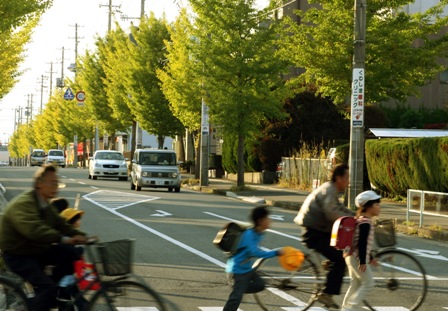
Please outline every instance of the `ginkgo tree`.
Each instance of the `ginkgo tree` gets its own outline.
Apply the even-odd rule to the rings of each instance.
[[[190,0],[191,7],[194,13],[193,29],[192,34],[198,43],[192,47],[192,59],[200,63],[197,74],[203,77],[204,85],[201,94],[205,99],[209,109],[211,121],[222,126],[224,134],[237,136],[238,154],[237,186],[244,186],[244,174],[245,170],[244,155],[245,138],[258,130],[262,121],[269,117],[282,117],[282,101],[290,94],[281,75],[287,73],[288,62],[273,56],[276,48],[275,43],[277,36],[274,25],[276,21],[267,21],[268,16],[267,11],[260,11],[256,8],[254,0]]]
[[[448,16],[443,14],[443,8],[448,4],[448,0],[443,0],[423,13],[407,14],[402,7],[414,2],[409,0],[368,0],[366,16],[366,86],[365,90],[366,102],[375,103],[390,100],[405,102],[408,96],[419,95],[419,87],[425,84],[446,68],[439,62],[439,58],[448,56],[448,34],[445,29],[448,24]],[[306,84],[315,86],[319,94],[332,98],[336,104],[345,104],[351,89],[351,76],[353,49],[354,0],[312,0],[311,3],[320,4],[314,8],[298,12],[300,24],[285,16],[277,42],[279,49],[277,56],[292,61],[296,67],[303,69],[303,73],[290,81],[290,85],[299,86]]]

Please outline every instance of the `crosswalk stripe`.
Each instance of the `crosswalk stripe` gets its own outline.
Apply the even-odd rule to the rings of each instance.
[[[221,311],[223,310],[223,306],[221,307],[200,307],[198,308],[202,311]],[[239,307],[237,311],[244,311],[241,309]]]

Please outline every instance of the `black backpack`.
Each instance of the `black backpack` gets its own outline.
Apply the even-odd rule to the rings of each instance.
[[[214,244],[223,251],[226,255],[231,256],[235,254],[239,251],[238,246],[242,235],[244,231],[248,229],[250,226],[239,223],[233,222],[229,222],[219,231],[213,241],[213,245]]]

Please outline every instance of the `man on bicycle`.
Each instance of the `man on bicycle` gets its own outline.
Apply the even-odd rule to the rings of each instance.
[[[303,241],[309,248],[317,251],[330,260],[331,264],[327,277],[325,286],[322,292],[316,299],[328,308],[339,308],[332,298],[333,295],[339,295],[346,267],[342,251],[336,249],[330,245],[331,233],[333,224],[340,216],[353,216],[355,213],[344,206],[339,199],[340,193],[346,192],[349,182],[349,169],[347,165],[343,164],[339,164],[334,167],[331,176],[331,180],[322,185],[309,194],[300,209],[294,221],[299,225],[303,227]]]
[[[85,234],[71,227],[48,202],[57,195],[59,181],[55,167],[49,165],[40,167],[36,172],[33,179],[34,183],[34,189],[23,193],[12,200],[5,209],[0,225],[0,247],[6,264],[10,270],[32,284],[36,295],[29,300],[30,311],[47,311],[56,304],[57,284],[62,277],[69,274],[73,274],[73,263],[80,257],[71,245],[85,244],[87,240]],[[51,276],[47,275],[43,268],[49,265],[55,266]]]

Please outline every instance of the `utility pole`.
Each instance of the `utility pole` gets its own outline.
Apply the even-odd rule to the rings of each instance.
[[[46,79],[49,77],[42,75],[41,74],[40,87],[40,107],[39,114],[41,114],[43,110],[43,89],[48,86],[44,86],[44,79]]]
[[[53,85],[53,73],[57,73],[53,71],[53,62],[50,62],[50,71],[46,73],[49,73],[50,74],[49,81],[50,82],[49,87],[49,98],[51,98]]]
[[[208,186],[209,182],[208,176],[209,170],[209,165],[208,161],[209,155],[209,120],[208,107],[205,102],[204,97],[202,97],[202,101],[201,106],[202,106],[201,121],[201,141],[200,164],[200,186]]]
[[[356,195],[363,191],[364,153],[364,131],[365,79],[365,56],[366,34],[366,12],[367,0],[355,0],[354,15],[354,46],[353,69],[353,75],[351,97],[350,144],[350,153],[349,157],[350,169],[350,179],[348,193],[348,206],[353,208]]]
[[[108,32],[111,31],[111,24],[112,20],[113,8],[120,8],[120,6],[118,5],[114,5],[112,4],[112,0],[109,0],[109,1],[108,5],[101,5],[100,3],[100,7],[108,7]],[[118,11],[117,9],[116,11]]]

